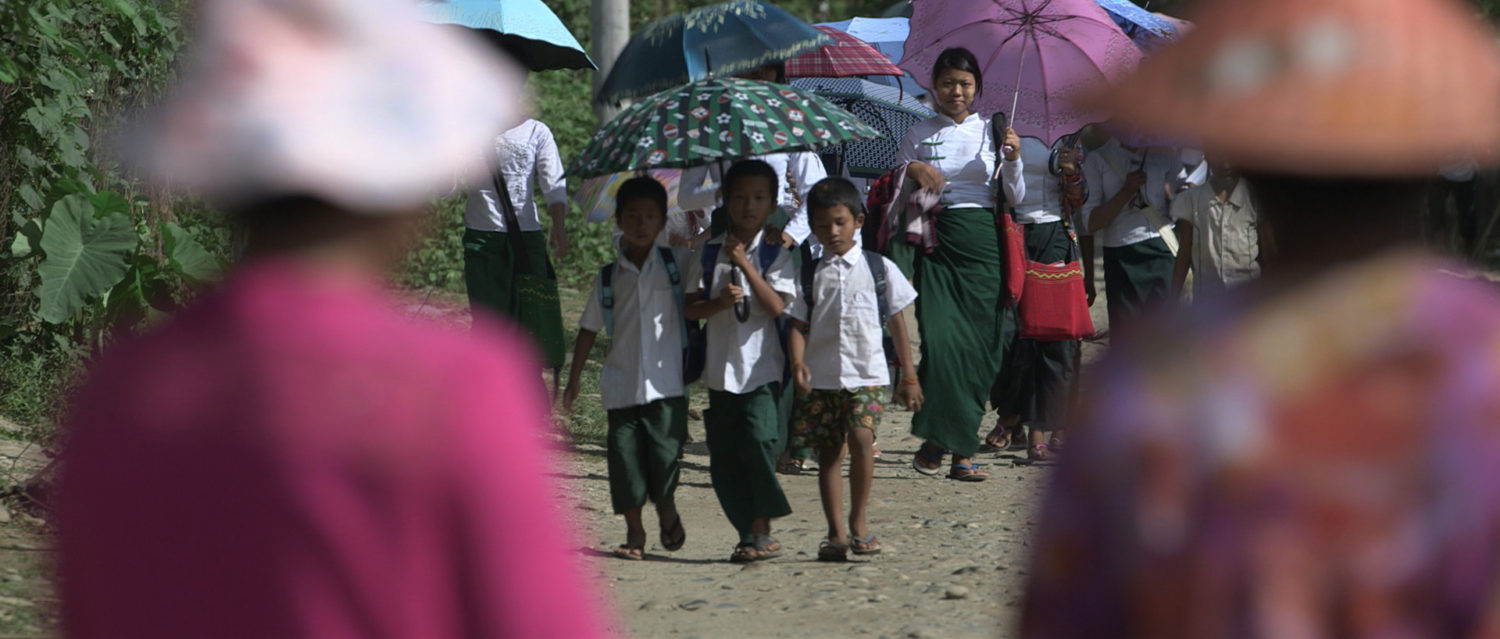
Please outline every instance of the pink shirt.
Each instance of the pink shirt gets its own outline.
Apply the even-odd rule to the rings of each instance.
[[[549,412],[533,358],[520,338],[490,326],[476,326],[472,333],[450,331],[403,316],[394,298],[370,282],[319,274],[283,262],[248,265],[217,292],[144,335],[123,339],[101,356],[72,408],[60,498],[63,623],[68,636],[449,637],[591,637],[603,634],[597,594],[583,579],[571,535],[561,526],[559,503],[546,475],[550,456],[540,438]]]

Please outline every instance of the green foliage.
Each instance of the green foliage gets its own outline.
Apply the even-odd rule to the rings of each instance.
[[[151,100],[172,75],[181,40],[185,0],[31,1],[0,3],[0,384],[0,412],[26,423],[41,423],[53,416],[63,392],[73,382],[84,355],[107,339],[111,326],[129,326],[172,307],[191,294],[192,287],[215,278],[224,262],[228,233],[194,203],[139,195],[137,184],[97,151],[95,143],[120,124],[125,114]]]

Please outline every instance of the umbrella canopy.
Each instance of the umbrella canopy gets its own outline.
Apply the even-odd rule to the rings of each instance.
[[[793,86],[810,91],[851,113],[883,135],[880,139],[859,141],[823,148],[820,152],[839,156],[851,177],[877,177],[889,170],[895,164],[899,143],[910,126],[936,115],[933,111],[915,99],[901,94],[898,89],[864,80],[849,78],[804,78],[791,81]]]
[[[934,61],[948,47],[965,47],[977,57],[984,75],[984,90],[977,96],[974,110],[982,114],[1007,113],[1019,135],[1036,137],[1048,145],[1092,122],[1106,120],[1107,114],[1075,103],[1080,94],[1116,82],[1133,70],[1143,55],[1094,0],[990,0],[985,2],[928,0],[916,4],[902,66],[920,82],[928,83]]]
[[[844,21],[821,23],[814,26],[831,27],[845,32],[864,41],[886,56],[893,64],[901,61],[904,54],[905,43],[909,33],[909,19],[904,17],[882,18],[855,17]],[[907,74],[903,73],[898,76],[872,76],[866,79],[873,82],[898,88],[907,95],[918,96],[925,95],[927,91]]]
[[[763,154],[812,149],[838,143],[879,137],[879,132],[832,103],[809,92],[786,85],[734,78],[711,78],[659,93],[632,105],[600,129],[569,168],[569,174],[584,177],[647,169],[688,167]]]
[[[589,222],[599,222],[607,220],[614,216],[616,195],[624,182],[638,174],[634,173],[616,173],[585,179],[576,195],[575,201],[582,203]],[[677,201],[680,180],[683,172],[679,169],[657,169],[645,173],[662,184],[668,194],[668,217],[683,212]]]
[[[1206,150],[1245,167],[1320,176],[1431,176],[1443,161],[1462,153],[1484,158],[1500,146],[1500,58],[1496,52],[1496,34],[1477,19],[1469,5],[1447,0],[1264,0],[1215,2],[1194,16],[1196,27],[1183,40],[1150,58],[1133,78],[1096,99],[1114,106],[1118,118],[1150,134],[1198,138]]]
[[[618,103],[623,100],[647,96],[713,75],[728,76],[753,70],[767,64],[781,62],[798,54],[833,43],[830,37],[774,5],[754,0],[734,0],[697,9],[652,22],[632,36],[599,89],[596,100],[603,103]]]
[[[478,30],[532,71],[559,69],[597,69],[577,40],[557,16],[540,0],[425,0],[417,5],[425,21],[440,24],[449,24]]]
[[[1176,40],[1181,34],[1174,23],[1127,0],[1096,0],[1126,35],[1132,39],[1143,52],[1149,53]]]
[[[868,43],[852,35],[828,26],[815,26],[834,40],[833,44],[802,53],[785,61],[787,78],[810,77],[848,77],[874,75],[899,76],[905,74],[890,59]]]

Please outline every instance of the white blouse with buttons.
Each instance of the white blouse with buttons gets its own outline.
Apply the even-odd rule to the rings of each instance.
[[[942,114],[911,126],[898,147],[897,162],[919,161],[935,167],[944,177],[948,183],[940,203],[946,208],[995,208],[993,189],[997,162],[988,119],[972,114],[959,123]],[[1008,201],[1019,202],[1025,195],[1026,186],[1022,180],[1023,164],[1020,159],[1011,163],[1002,159],[1000,163],[1000,177]]]

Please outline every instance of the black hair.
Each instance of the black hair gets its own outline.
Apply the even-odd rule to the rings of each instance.
[[[960,47],[945,49],[937,58],[933,65],[931,78],[935,91],[937,78],[946,70],[953,70],[967,72],[973,74],[976,87],[976,97],[982,93],[984,86],[982,72],[974,54],[966,48]]]
[[[637,176],[624,182],[617,191],[616,200],[616,213],[617,223],[622,214],[628,201],[641,199],[650,200],[665,219],[668,206],[668,195],[664,186],[654,178],[647,176]]]
[[[742,160],[733,164],[723,177],[722,184],[723,196],[727,199],[733,189],[733,185],[743,179],[755,177],[767,180],[770,186],[774,200],[777,196],[777,191],[780,185],[780,179],[775,170],[766,162],[759,160]]]
[[[856,218],[865,215],[865,208],[858,189],[853,183],[843,177],[829,177],[820,181],[811,188],[807,197],[807,208],[810,219],[815,211],[827,209],[837,206],[843,206]]]

